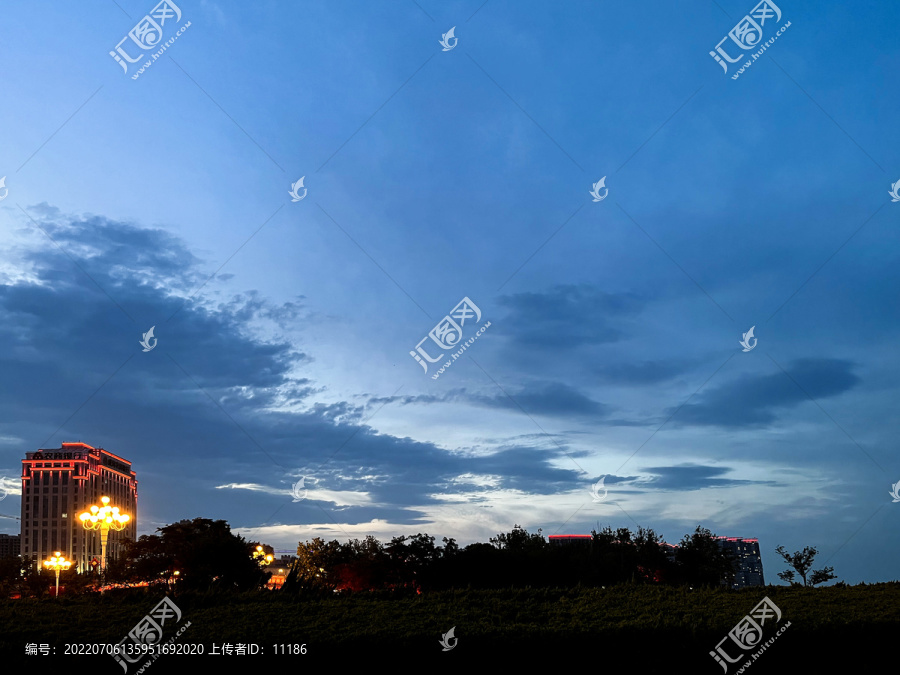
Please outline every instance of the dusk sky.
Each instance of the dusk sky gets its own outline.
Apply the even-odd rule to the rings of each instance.
[[[305,540],[426,533],[468,544],[520,526],[546,535],[588,533],[596,527],[650,527],[672,544],[699,525],[721,535],[759,538],[767,583],[785,568],[773,549],[819,548],[816,568],[828,564],[847,583],[898,580],[900,506],[889,494],[899,480],[900,202],[888,194],[900,178],[900,4],[781,1],[761,26],[766,52],[733,79],[756,48],[743,50],[727,35],[755,6],[754,0],[659,2],[459,0],[216,2],[180,0],[161,28],[167,50],[134,79],[156,46],[124,70],[109,52],[142,53],[128,34],[155,6],[154,0],[98,0],[74,4],[38,1],[5,5],[0,33],[3,97],[0,107],[0,378],[0,514],[19,515],[21,459],[29,452],[79,440],[132,460],[139,482],[139,535],[184,518],[226,519],[240,535],[289,551]],[[434,380],[452,353],[427,336],[442,323],[448,345],[459,337],[444,319],[465,297],[482,314],[457,313],[466,351]],[[723,69],[709,53],[720,47],[740,60]],[[438,359],[424,370],[411,353],[420,348]],[[139,342],[152,325],[157,346],[145,353]],[[746,352],[738,342],[752,326],[757,346]],[[18,521],[0,517],[0,532],[18,533]],[[292,487],[302,478],[308,493],[296,502]]]

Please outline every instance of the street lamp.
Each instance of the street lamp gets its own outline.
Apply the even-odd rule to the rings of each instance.
[[[104,507],[91,506],[89,512],[81,513],[79,517],[86,530],[99,530],[101,535],[101,574],[106,570],[106,552],[109,530],[122,531],[131,517],[126,514],[121,514],[118,507],[109,507],[109,497],[104,496],[100,499]]]
[[[67,560],[58,550],[50,559],[43,562],[44,566],[49,569],[55,570],[56,580],[56,589],[55,596],[58,597],[59,581],[60,570],[68,570],[73,562]]]
[[[253,556],[257,561],[260,567],[264,567],[269,564],[271,564],[275,557],[271,554],[266,554],[262,545],[257,545],[254,553],[253,551]]]

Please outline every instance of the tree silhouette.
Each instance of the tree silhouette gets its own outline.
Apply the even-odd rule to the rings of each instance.
[[[258,587],[265,579],[265,575],[251,556],[251,548],[241,536],[232,533],[227,521],[196,518],[192,520],[184,520],[156,529],[161,535],[143,535],[138,540],[126,542],[122,569],[115,568],[116,575],[124,580],[167,581],[177,572],[178,584],[184,589],[236,589],[243,590]]]
[[[711,586],[717,586],[724,582],[729,585],[735,577],[733,557],[719,545],[716,535],[698,525],[693,534],[684,536],[676,553],[676,561],[680,564],[683,581],[692,585]]]
[[[787,553],[783,546],[779,545],[775,550],[781,555],[787,565],[794,569],[778,573],[779,578],[794,585],[802,585],[795,581],[797,573],[803,580],[802,586],[811,587],[837,578],[833,573],[834,567],[827,566],[819,570],[810,571],[818,551],[815,547],[806,547],[801,551],[796,551],[792,554]]]

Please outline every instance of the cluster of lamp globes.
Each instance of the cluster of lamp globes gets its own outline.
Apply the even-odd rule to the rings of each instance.
[[[59,583],[60,571],[64,571],[69,569],[73,563],[65,558],[58,550],[50,559],[43,562],[44,565],[47,569],[55,571],[56,581],[56,598],[59,594]]]
[[[109,528],[120,532],[131,518],[126,514],[121,514],[118,507],[109,507],[110,498],[104,496],[100,499],[103,504],[102,508],[95,505],[90,507],[90,512],[83,512],[79,517],[86,529],[102,529]]]
[[[99,507],[95,505],[91,506],[89,512],[82,512],[79,517],[85,529],[100,530],[103,535],[102,546],[104,550],[101,557],[105,558],[106,533],[110,530],[122,531],[130,519],[129,515],[121,513],[119,508],[109,506],[110,498],[105,496],[101,498],[103,506]],[[74,562],[68,560],[59,552],[55,552],[55,555],[43,563],[48,569],[55,570],[57,575],[57,594],[59,570],[68,570]],[[263,567],[273,562],[274,556],[265,552],[263,546],[257,546],[253,554],[259,565]],[[180,575],[176,570],[175,575]]]
[[[101,501],[104,506],[100,507],[95,505],[91,506],[89,511],[81,513],[79,518],[86,530],[100,530],[101,536],[101,569],[105,568],[104,564],[106,556],[107,535],[110,530],[119,531],[123,530],[130,519],[129,515],[121,513],[119,508],[109,506],[110,497],[102,496]],[[56,595],[59,595],[59,579],[60,571],[66,571],[72,566],[73,561],[67,559],[58,551],[42,564],[48,569],[56,572]]]
[[[64,571],[69,569],[73,563],[65,558],[58,550],[54,556],[43,562],[44,566],[53,570],[62,570]]]
[[[263,546],[258,545],[253,553],[254,558],[260,566],[264,567],[267,565],[271,564],[274,559],[274,555],[265,553]]]

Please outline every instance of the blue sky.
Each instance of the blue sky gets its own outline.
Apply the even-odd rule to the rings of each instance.
[[[80,440],[132,459],[139,478],[141,533],[185,517],[224,518],[245,536],[288,550],[300,540],[428,533],[470,544],[519,525],[548,534],[588,532],[598,525],[652,527],[672,543],[699,524],[721,535],[759,537],[768,582],[781,570],[773,548],[813,546],[846,582],[896,580],[898,508],[888,493],[897,480],[898,209],[887,192],[899,178],[897,7],[780,2],[781,19],[763,25],[764,40],[791,24],[736,80],[708,55],[754,4],[735,0],[691,4],[578,2],[184,2],[163,28],[165,41],[191,22],[158,60],[133,80],[108,54],[155,3],[98,1],[69,7],[43,1],[6,7],[0,37],[5,93],[0,110],[0,171],[10,192],[0,203],[0,374],[0,479],[9,491],[0,512],[18,514],[18,463],[25,452]],[[409,353],[466,296],[481,310],[481,319],[463,326],[464,341],[489,320],[491,326],[436,380]],[[137,341],[153,325],[158,346],[145,354]],[[737,342],[752,325],[759,346],[745,353]],[[608,197],[594,203],[590,187],[605,175]],[[287,192],[302,175],[308,194],[294,203]],[[589,488],[605,475],[606,499],[595,504]],[[438,41],[453,26],[458,43],[445,52]],[[303,476],[308,494],[296,503],[290,489]],[[16,532],[16,521],[1,519],[0,531]]]

